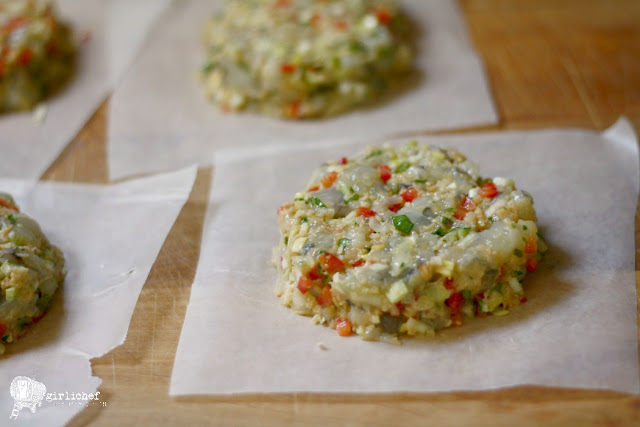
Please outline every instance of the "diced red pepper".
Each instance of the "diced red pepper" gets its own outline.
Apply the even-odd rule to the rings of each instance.
[[[361,216],[366,218],[375,216],[376,212],[366,207],[361,206],[356,209],[356,214],[357,216]]]
[[[0,78],[2,77],[5,71],[5,61],[2,59],[0,59]]]
[[[300,102],[298,101],[294,101],[289,104],[285,109],[285,116],[291,118],[298,118],[300,115]]]
[[[345,31],[348,27],[348,22],[343,19],[339,19],[334,23],[334,27],[339,30],[341,31]]]
[[[533,272],[537,269],[538,265],[538,261],[534,258],[528,258],[526,262],[526,267],[528,272]]]
[[[324,187],[328,188],[332,186],[336,180],[339,174],[335,171],[331,171],[328,175],[321,178],[321,182]]]
[[[4,207],[6,208],[17,212],[18,211],[17,207],[12,204],[6,200],[2,198],[0,198],[0,206]]]
[[[31,62],[33,58],[34,54],[32,50],[28,47],[23,49],[19,56],[18,61],[22,66],[28,66]]]
[[[314,192],[319,190],[319,186],[315,186],[313,187],[308,190],[310,192]]]
[[[327,286],[323,288],[320,295],[316,298],[318,303],[320,306],[324,306],[332,303],[332,297],[331,288],[328,284]]]
[[[344,269],[345,267],[344,263],[338,258],[334,255],[327,252],[319,256],[319,260],[320,264],[325,272],[329,274],[333,274]]]
[[[352,324],[350,320],[342,318],[338,318],[336,321],[336,329],[339,335],[344,337],[349,336],[352,334]]]
[[[321,17],[316,13],[314,13],[311,18],[310,20],[310,24],[314,27],[318,27],[320,25],[321,21]]]
[[[537,247],[537,237],[533,236],[527,239],[524,249],[524,253],[528,254],[532,254],[536,253]]]
[[[352,262],[352,267],[359,267],[365,264],[365,261],[362,259],[360,259],[353,263]]]
[[[14,31],[14,30],[26,25],[27,23],[27,18],[23,16],[17,16],[19,17],[15,17],[10,20],[1,28],[1,32],[8,34]]]
[[[409,187],[400,193],[400,195],[405,201],[409,203],[416,199],[418,196],[418,191],[413,187]]]
[[[8,330],[8,328],[5,324],[0,322],[0,338],[4,336]]]
[[[348,163],[348,159],[346,157],[342,157],[340,160],[340,164],[344,165]]]
[[[378,168],[380,172],[380,177],[382,181],[386,184],[389,179],[390,179],[392,175],[390,167],[387,165],[378,165]]]
[[[307,277],[305,276],[301,276],[298,282],[297,287],[299,291],[303,294],[304,294],[310,289],[312,285],[312,281]]]
[[[451,290],[455,290],[454,281],[452,278],[445,278],[444,285],[446,289]]]
[[[46,311],[45,311],[40,314],[40,315],[32,317],[32,321],[34,324],[39,322],[47,313]]]
[[[285,8],[290,6],[290,0],[278,0],[274,3],[274,7],[277,8]]]
[[[464,298],[461,292],[455,292],[446,300],[446,304],[447,304],[450,310],[451,315],[453,315],[459,312],[461,307],[464,300]]]
[[[496,283],[497,283],[501,282],[503,278],[506,271],[504,266],[502,266],[501,265],[499,274],[496,279]]]
[[[467,196],[462,199],[461,203],[454,214],[455,218],[462,221],[465,217],[467,213],[476,209],[475,201]]]
[[[379,23],[383,25],[389,25],[391,21],[392,17],[390,13],[387,9],[383,7],[380,7],[376,9],[374,13]]]
[[[321,279],[325,276],[324,275],[320,270],[320,266],[317,264],[307,273],[307,277],[311,280],[317,280]]]
[[[520,300],[521,303],[525,303],[527,302],[527,298],[526,297],[522,297]]]
[[[480,188],[479,193],[482,197],[487,198],[492,198],[496,197],[499,193],[494,183],[492,182],[487,182]]]
[[[395,304],[395,305],[399,312],[402,313],[402,312],[406,306],[406,305],[400,302],[399,302]]]
[[[401,203],[397,203],[388,207],[389,210],[395,213],[396,212],[401,208],[402,208],[403,204]]]
[[[290,74],[296,71],[297,67],[294,64],[286,63],[281,66],[281,70],[283,74]]]

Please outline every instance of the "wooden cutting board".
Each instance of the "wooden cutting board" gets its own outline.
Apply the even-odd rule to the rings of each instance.
[[[94,374],[102,378],[101,396],[107,407],[90,407],[73,420],[72,425],[96,424],[105,425],[142,423],[165,424],[273,424],[456,425],[640,425],[640,397],[619,393],[588,390],[558,389],[525,386],[486,392],[374,395],[310,394],[260,395],[229,397],[169,398],[168,390],[172,366],[199,254],[200,236],[209,189],[210,169],[200,171],[192,194],[166,241],[141,294],[124,345],[93,362]],[[461,4],[475,45],[485,61],[495,101],[501,120],[498,125],[459,131],[531,129],[553,126],[580,127],[603,130],[623,114],[633,122],[636,132],[640,131],[640,0],[463,0]],[[107,182],[105,140],[108,100],[98,110],[80,133],[45,174],[44,179],[81,182]],[[639,216],[636,220],[636,243],[638,239]]]

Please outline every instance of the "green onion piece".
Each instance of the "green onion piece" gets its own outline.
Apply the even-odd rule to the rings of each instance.
[[[472,298],[471,292],[469,290],[465,289],[460,292],[465,300],[470,301]]]
[[[459,236],[457,237],[462,238],[466,237],[469,233],[471,229],[471,227],[454,227],[449,230],[446,234],[455,233]]]
[[[341,246],[346,247],[348,243],[352,242],[351,241],[350,239],[346,238],[341,238],[338,243],[340,247]]]
[[[440,226],[438,226],[438,227],[432,234],[440,236],[443,236],[445,233],[444,229]]]
[[[515,248],[517,249],[514,249],[513,254],[518,257],[522,257],[523,256],[523,252],[519,249]]]
[[[395,172],[398,173],[405,171],[410,167],[410,163],[407,161],[403,161],[405,162],[400,163],[396,169]]]
[[[366,157],[368,159],[373,157],[378,156],[382,154],[382,150],[375,150]]]
[[[445,216],[442,216],[441,219],[442,224],[446,226],[451,224],[452,222],[453,221],[449,218]]]
[[[313,197],[309,200],[312,205],[324,208],[326,208],[326,205],[317,197]]]
[[[364,44],[358,41],[357,41],[354,40],[349,43],[349,49],[353,52],[362,52],[366,51]]]
[[[524,225],[522,226],[523,230],[526,230],[524,231],[528,230],[528,227],[526,225]]]
[[[397,230],[405,234],[409,234],[411,231],[414,225],[406,215],[401,215],[392,217],[393,224]]]
[[[355,193],[349,198],[345,200],[345,204],[351,202],[351,201],[355,201],[359,199],[360,198],[359,194]]]
[[[301,223],[308,223],[309,221],[309,219],[305,217],[306,218],[302,218]]]
[[[454,208],[448,208],[443,211],[447,213],[452,213],[454,212]]]
[[[425,183],[428,181],[425,179],[416,179],[415,178],[414,183]]]
[[[289,238],[290,237],[286,236],[284,238],[284,244],[287,245],[289,240]]]
[[[16,218],[13,214],[9,214],[8,213],[7,218],[11,224],[15,224],[16,222]]]
[[[213,62],[209,62],[204,66],[202,68],[202,73],[207,74],[208,74],[215,68],[215,64]]]

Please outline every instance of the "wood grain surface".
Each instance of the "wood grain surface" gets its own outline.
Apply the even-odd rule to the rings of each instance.
[[[166,240],[139,298],[125,343],[101,358],[93,360],[94,374],[104,379],[100,390],[107,407],[90,407],[73,420],[72,425],[173,424],[264,425],[303,424],[340,425],[516,425],[640,425],[640,397],[606,391],[557,389],[525,386],[486,392],[370,395],[310,394],[256,395],[233,397],[169,398],[168,391],[173,361],[199,256],[200,236],[209,190],[211,169],[200,170],[191,196]],[[602,130],[625,114],[640,131],[640,0],[464,0],[460,2],[474,43],[485,61],[496,105],[501,118],[500,124],[472,130],[529,129],[552,126],[581,127]],[[107,182],[105,122],[109,119],[107,100],[42,178],[51,180],[82,182]],[[636,221],[636,266],[638,259],[638,215]]]

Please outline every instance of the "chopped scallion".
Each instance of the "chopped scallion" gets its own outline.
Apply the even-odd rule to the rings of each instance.
[[[395,171],[397,173],[399,173],[405,171],[410,167],[410,163],[408,161],[404,161],[398,165]]]
[[[397,230],[405,234],[409,234],[411,231],[414,225],[406,215],[401,215],[392,217],[393,224]]]
[[[443,236],[445,233],[444,229],[440,226],[438,226],[438,227],[432,234],[440,236]]]
[[[344,201],[346,203],[344,204],[351,202],[351,201],[355,201],[359,199],[360,198],[359,194],[356,193]]]
[[[317,197],[313,197],[309,200],[312,205],[324,208],[326,208],[326,205]]]

